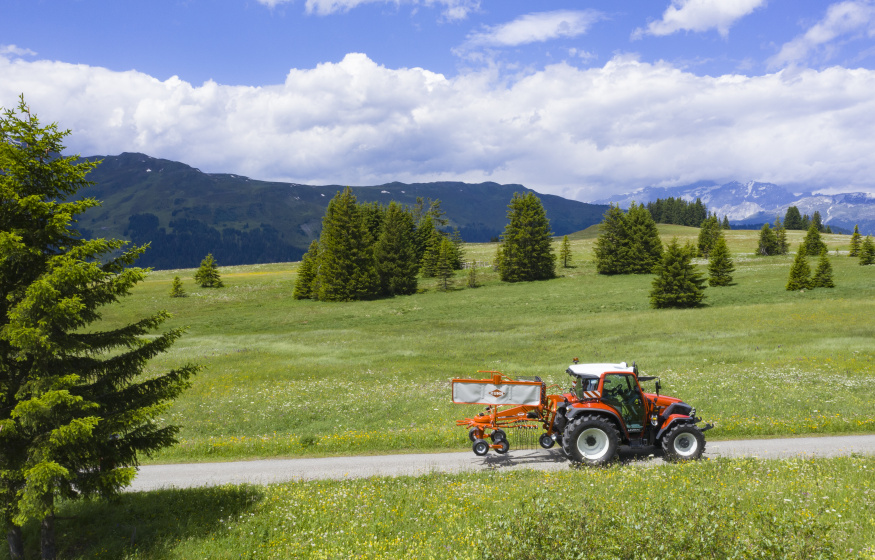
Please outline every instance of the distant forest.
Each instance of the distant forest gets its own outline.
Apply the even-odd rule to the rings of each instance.
[[[698,197],[694,202],[689,202],[681,198],[670,197],[666,199],[658,199],[655,201],[647,203],[646,207],[655,222],[665,224],[670,224],[696,227],[700,227],[702,223],[708,216],[707,208]]]

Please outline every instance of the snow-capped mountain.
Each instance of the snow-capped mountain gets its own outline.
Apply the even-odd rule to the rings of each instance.
[[[793,193],[778,185],[751,181],[744,183],[734,181],[721,185],[711,181],[702,181],[690,185],[675,187],[649,187],[625,194],[616,195],[592,202],[598,204],[614,203],[625,209],[632,202],[645,203],[671,197],[692,201],[699,197],[709,210],[720,216],[727,216],[732,224],[773,222],[776,216],[783,218],[789,206],[796,206],[802,214],[810,215],[819,210],[824,224],[851,230],[858,224],[862,234],[875,234],[875,193],[847,193],[832,195],[805,193]]]

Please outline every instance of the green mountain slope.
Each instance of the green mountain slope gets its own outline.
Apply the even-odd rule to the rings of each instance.
[[[94,156],[86,159],[103,161],[88,177],[97,184],[82,194],[102,200],[104,205],[85,214],[79,224],[85,235],[126,238],[138,243],[151,242],[151,248],[141,260],[142,265],[165,269],[196,266],[205,253],[212,252],[222,265],[249,264],[298,260],[321,229],[321,220],[328,202],[343,185],[317,186],[261,181],[230,174],[207,174],[185,164],[136,153],[124,153],[117,156]],[[492,183],[471,184],[456,182],[405,184],[396,182],[383,185],[354,187],[359,202],[377,201],[386,204],[392,200],[411,205],[420,197],[440,200],[452,227],[458,227],[467,242],[487,241],[503,232],[506,221],[507,206],[514,192],[529,192],[524,186]],[[557,196],[539,194],[555,235],[572,233],[599,222],[607,207],[568,200]]]

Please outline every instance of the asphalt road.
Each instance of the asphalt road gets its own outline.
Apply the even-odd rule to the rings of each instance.
[[[490,452],[486,457],[476,457],[473,452],[340,457],[303,459],[261,460],[234,462],[158,465],[142,466],[129,491],[143,491],[172,487],[181,488],[227,484],[268,484],[296,480],[336,479],[378,476],[420,475],[435,472],[460,472],[482,470],[511,470],[515,469],[560,470],[569,468],[569,462],[558,447],[548,450],[513,450],[503,456]],[[830,457],[855,453],[875,455],[875,435],[824,437],[707,442],[705,457],[740,457],[783,458],[797,456]],[[620,461],[653,461],[653,451],[634,452],[621,446]]]

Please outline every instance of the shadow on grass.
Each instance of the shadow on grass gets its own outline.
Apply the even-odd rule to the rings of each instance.
[[[141,493],[126,493],[111,501],[97,500],[64,503],[59,509],[56,524],[56,538],[59,558],[123,558],[135,552],[141,558],[162,558],[180,541],[209,539],[211,535],[225,535],[228,517],[238,516],[251,510],[263,499],[262,490],[256,486],[227,486],[184,489],[165,489]],[[38,526],[25,527],[28,558],[38,553]]]

